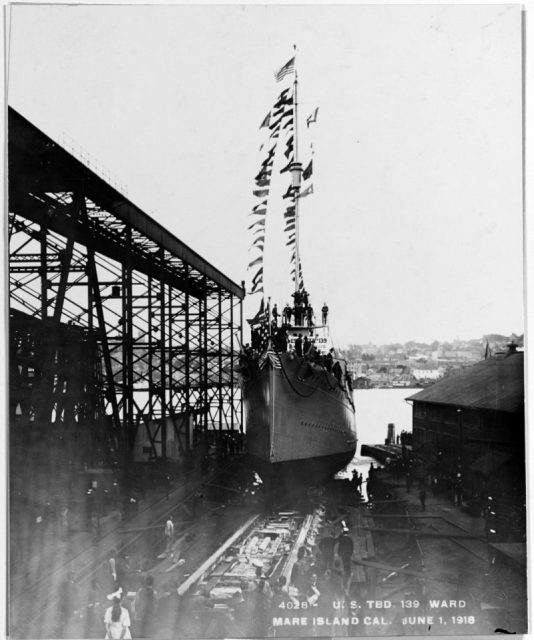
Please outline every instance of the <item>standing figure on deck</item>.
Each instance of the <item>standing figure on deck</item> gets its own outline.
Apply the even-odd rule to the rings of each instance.
[[[295,304],[294,311],[294,318],[295,326],[300,326],[301,324],[301,309],[300,304]]]
[[[299,335],[296,340],[295,343],[295,351],[297,355],[297,356],[302,357],[302,337]]]
[[[113,605],[106,610],[104,618],[104,621],[106,629],[106,634],[105,638],[110,640],[115,639],[131,639],[131,634],[130,630],[131,622],[129,613],[127,609],[121,606],[121,595],[113,598]]]
[[[171,553],[174,541],[175,529],[172,515],[170,515],[166,523],[165,527],[166,549],[167,554]]]
[[[352,538],[348,534],[348,529],[344,528],[337,542],[337,552],[342,561],[345,578],[349,578],[351,575],[351,561],[354,547]]]
[[[325,302],[321,310],[322,312],[322,324],[325,325],[327,324],[328,312],[329,310],[327,305],[326,302]]]
[[[333,349],[330,349],[326,356],[325,355],[324,365],[327,371],[330,372],[332,371],[333,363]]]
[[[273,307],[272,312],[273,321],[274,327],[277,327],[278,325],[278,320],[279,314],[276,303]]]
[[[154,579],[152,575],[147,575],[144,583],[136,594],[133,605],[133,613],[135,625],[134,630],[134,634],[144,637],[150,637],[153,628],[156,611],[157,593],[154,588]]]
[[[297,552],[297,560],[294,564],[291,572],[290,583],[301,592],[305,591],[307,584],[307,573],[308,567],[305,558],[306,553],[305,549],[302,545]]]
[[[73,618],[77,613],[79,603],[78,601],[79,595],[77,586],[75,582],[75,572],[69,571],[66,579],[59,586],[59,620],[60,628],[58,636],[63,637],[70,637],[69,625]]]
[[[303,302],[301,302],[299,306],[299,317],[300,323],[298,323],[302,326],[304,326],[306,315],[307,310],[307,306],[308,305]]]
[[[109,571],[111,575],[112,580],[111,584],[114,589],[117,589],[118,586],[117,581],[117,573],[116,558],[117,554],[114,548],[109,553],[108,561],[108,565]]]
[[[426,511],[426,488],[424,482],[421,482],[420,486],[419,487],[419,497],[422,511]]]
[[[313,309],[311,305],[308,305],[307,309],[306,310],[306,314],[308,326],[311,327],[313,326]]]
[[[332,531],[330,533],[322,538],[319,543],[319,548],[323,556],[325,563],[326,569],[332,569],[334,565],[334,554],[336,539]]]
[[[284,322],[289,325],[291,321],[292,312],[292,308],[288,305],[290,304],[286,304],[283,311]]]

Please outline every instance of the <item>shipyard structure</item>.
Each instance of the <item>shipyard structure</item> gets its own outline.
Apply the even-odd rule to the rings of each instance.
[[[258,451],[296,460],[306,458],[310,435],[343,456],[330,470],[349,464],[334,479],[305,472],[303,485],[287,482],[283,491],[271,491],[252,464],[255,442],[247,443],[238,373],[243,376],[242,303],[244,290],[135,205],[83,158],[76,157],[10,108],[9,113],[9,526],[8,629],[11,638],[101,638],[121,627],[121,637],[181,638],[445,635],[484,635],[500,630],[519,633],[527,631],[526,600],[523,353],[510,348],[408,398],[414,407],[413,434],[402,433],[396,445],[393,424],[387,427],[388,445],[367,446],[373,465],[360,447],[351,461],[356,436],[331,424],[314,408],[302,419],[293,450],[283,439]],[[301,357],[272,344],[258,364],[271,374],[277,394],[284,374],[298,397],[325,393],[348,411],[349,376],[335,362]],[[384,409],[384,431],[391,420]],[[280,422],[263,420],[273,430]]]

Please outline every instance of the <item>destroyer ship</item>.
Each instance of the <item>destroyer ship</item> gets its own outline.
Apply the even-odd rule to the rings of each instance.
[[[249,321],[251,328],[251,343],[243,348],[240,359],[240,375],[246,427],[247,449],[261,477],[266,481],[282,480],[303,481],[309,484],[319,484],[347,465],[355,454],[357,441],[351,378],[344,360],[337,357],[331,344],[326,303],[321,311],[321,321],[317,322],[304,285],[299,247],[299,204],[302,199],[314,192],[310,181],[313,171],[312,159],[304,167],[298,159],[297,73],[294,56],[274,75],[278,83],[288,76],[293,82],[282,91],[259,128],[266,130],[267,142],[263,145],[266,155],[255,181],[254,195],[258,200],[251,213],[253,221],[249,228],[253,234],[252,248],[260,254],[248,265],[258,270],[251,278],[251,294],[262,293],[260,309],[254,318]],[[264,298],[263,262],[268,212],[275,209],[270,201],[273,168],[282,165],[280,176],[287,174],[292,178],[283,198],[287,205],[283,214],[294,284],[293,303],[287,304],[281,313]],[[306,120],[307,127],[316,122],[318,108]]]

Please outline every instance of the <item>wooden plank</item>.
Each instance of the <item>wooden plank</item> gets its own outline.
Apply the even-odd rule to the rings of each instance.
[[[372,536],[370,532],[366,532],[365,539],[366,537],[367,553],[367,558],[374,558],[376,554],[375,553],[374,542]]]
[[[366,583],[367,579],[365,571],[363,567],[359,565],[355,565],[357,566],[353,567],[351,578],[351,582],[356,582],[354,583],[362,584]]]
[[[371,517],[376,518],[389,518],[420,519],[444,519],[442,515],[413,514],[409,515],[397,514],[375,514]],[[363,517],[368,517],[364,515]]]
[[[310,528],[313,522],[314,518],[312,515],[307,515],[302,526],[297,539],[293,547],[281,572],[281,575],[285,576],[289,585],[290,582],[290,578],[293,565],[296,561],[299,548],[303,545],[307,537]]]
[[[402,569],[404,568],[362,559],[352,559],[353,564],[375,569],[379,571],[385,571],[389,573],[395,572],[395,573],[407,575],[427,580],[437,581],[452,584],[457,584],[457,581],[444,578],[439,576],[418,571],[411,569]]]
[[[204,483],[203,486],[206,486],[220,488],[224,490],[231,491],[237,493],[241,495],[243,494],[243,491],[224,485],[208,482]]]
[[[233,534],[188,578],[178,587],[177,592],[180,596],[186,593],[190,587],[198,581],[203,575],[224,553],[238,538],[242,536],[247,529],[251,527],[254,522],[261,516],[257,514],[252,516]]]
[[[418,537],[449,538],[479,540],[483,540],[482,536],[478,536],[464,533],[445,533],[422,531],[412,529],[384,528],[364,526],[362,528],[369,531],[385,534],[391,533],[404,534],[409,534]]]

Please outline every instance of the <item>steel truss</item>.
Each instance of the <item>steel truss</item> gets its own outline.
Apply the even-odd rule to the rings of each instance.
[[[114,189],[11,109],[9,113],[9,283],[12,346],[11,421],[43,425],[80,421],[81,414],[92,423],[105,421],[111,446],[130,459],[139,435],[148,441],[152,458],[168,458],[171,439],[179,457],[193,446],[190,428],[193,420],[202,439],[212,430],[217,434],[242,429],[240,393],[236,371],[236,356],[241,336],[243,290],[157,224]],[[69,335],[85,346],[70,369],[58,369],[58,361],[72,346]],[[80,410],[80,393],[87,395]]]

